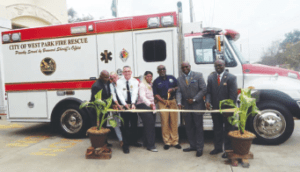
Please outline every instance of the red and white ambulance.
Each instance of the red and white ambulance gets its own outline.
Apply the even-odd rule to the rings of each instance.
[[[5,31],[1,33],[3,57],[5,86],[8,98],[8,107],[7,120],[14,122],[50,122],[61,129],[66,136],[83,136],[90,124],[88,111],[78,109],[80,103],[85,100],[89,100],[91,93],[90,89],[101,70],[116,71],[121,75],[122,67],[127,65],[132,67],[134,77],[140,77],[146,70],[153,71],[155,79],[158,75],[155,68],[162,64],[166,66],[167,73],[178,77],[180,73],[180,63],[185,60],[190,62],[192,70],[202,72],[206,80],[208,75],[214,71],[214,61],[220,55],[216,49],[215,35],[224,35],[219,37],[223,39],[223,53],[226,63],[226,69],[237,76],[239,89],[251,86],[255,87],[254,93],[257,98],[257,104],[263,114],[249,118],[248,125],[249,129],[257,135],[257,140],[267,144],[279,144],[287,140],[293,132],[294,128],[293,116],[300,117],[300,78],[299,73],[294,71],[260,65],[247,64],[233,42],[239,38],[239,33],[232,30],[223,30],[212,28],[202,28],[200,23],[190,23],[188,28],[181,22],[182,14],[174,12],[166,13],[156,14],[92,21],[61,25]],[[212,123],[209,115],[205,115],[204,129],[212,129]]]

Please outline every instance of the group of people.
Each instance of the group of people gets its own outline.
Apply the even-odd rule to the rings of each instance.
[[[225,62],[220,59],[215,61],[215,71],[210,74],[206,83],[201,72],[191,71],[191,66],[187,61],[181,64],[182,75],[176,79],[174,76],[166,74],[166,67],[160,64],[157,68],[158,76],[152,83],[153,75],[152,71],[146,71],[141,82],[132,77],[132,69],[128,66],[123,67],[123,76],[120,80],[115,72],[108,73],[105,69],[102,71],[98,80],[93,84],[91,102],[96,93],[103,88],[102,99],[108,99],[112,94],[113,100],[113,109],[141,109],[156,110],[156,103],[160,109],[169,109],[169,111],[160,112],[161,118],[161,122],[162,136],[164,144],[164,149],[167,150],[172,146],[178,149],[182,149],[179,143],[178,126],[178,113],[175,109],[198,110],[202,110],[219,109],[219,101],[226,99],[232,99],[235,103],[237,96],[237,88],[236,77],[225,70]],[[139,147],[144,146],[150,151],[157,152],[155,144],[155,128],[156,114],[152,111],[140,113],[139,114],[144,126],[143,144],[138,142],[137,126],[138,114],[131,111],[119,113],[124,120],[124,123],[121,128],[116,127],[115,131],[122,147],[124,153],[129,153],[129,146],[134,146]],[[196,151],[196,157],[202,156],[204,144],[203,127],[203,113],[192,112],[190,113],[182,113],[184,116],[187,138],[191,146],[182,150],[185,152]],[[228,122],[227,118],[218,113],[212,113],[214,136],[214,149],[209,153],[212,155],[231,149],[230,141],[227,135],[227,133],[234,128]],[[226,152],[221,157],[226,158]]]

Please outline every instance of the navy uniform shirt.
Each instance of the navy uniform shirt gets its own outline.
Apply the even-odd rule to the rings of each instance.
[[[153,83],[153,94],[154,96],[158,94],[159,96],[160,94],[161,98],[166,99],[168,98],[168,89],[172,88],[177,87],[177,82],[176,78],[170,75],[166,75],[166,79],[164,81],[162,77],[160,77],[160,76],[155,79]],[[176,94],[175,90],[174,92],[171,93],[170,99],[174,99]]]

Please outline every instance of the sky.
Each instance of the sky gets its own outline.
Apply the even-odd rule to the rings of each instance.
[[[300,30],[300,0],[214,0],[193,0],[195,22],[199,21],[203,21],[203,27],[216,27],[224,29],[232,29],[240,33],[240,38],[236,42],[242,53],[245,59],[251,62],[259,61],[264,52],[271,46],[272,42],[285,40],[284,34],[292,31],[296,29]],[[120,17],[140,15],[177,11],[177,4],[178,0],[118,0],[118,16]],[[72,7],[78,14],[79,16],[91,14],[95,19],[104,18],[112,18],[111,6],[112,0],[66,0],[68,9]],[[183,8],[183,17],[184,23],[190,22],[190,13],[189,0],[181,0]]]

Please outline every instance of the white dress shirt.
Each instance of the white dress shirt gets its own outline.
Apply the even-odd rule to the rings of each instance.
[[[220,83],[224,74],[225,70],[220,74],[217,73],[217,75],[220,75]]]
[[[126,105],[127,97],[127,91],[126,82],[127,80],[123,77],[117,81],[117,85],[116,90],[117,90],[117,94],[122,105]],[[135,104],[138,96],[138,89],[139,82],[134,78],[130,78],[128,81],[129,89],[131,96],[131,103],[134,104]]]

